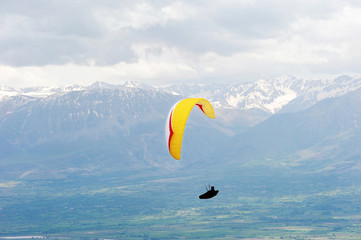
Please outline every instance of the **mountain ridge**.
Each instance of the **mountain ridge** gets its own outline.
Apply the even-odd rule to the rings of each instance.
[[[74,91],[86,91],[92,89],[133,89],[153,89],[159,91],[166,91],[171,94],[187,97],[204,97],[210,100],[215,107],[221,109],[233,109],[246,110],[257,109],[265,112],[269,114],[274,114],[280,112],[294,112],[303,110],[324,99],[340,96],[361,87],[361,78],[357,77],[352,77],[344,75],[332,80],[307,80],[298,78],[291,76],[284,76],[267,80],[261,79],[252,83],[211,84],[179,84],[166,87],[155,87],[137,82],[131,81],[127,81],[122,84],[114,85],[103,82],[96,82],[88,86],[72,85],[54,88],[45,87],[16,89],[8,87],[0,87],[0,101],[13,96],[23,96],[43,98],[56,94],[62,94]]]
[[[338,158],[340,165],[347,157],[357,167],[357,160],[361,151],[353,142],[360,140],[361,110],[359,79],[347,77],[342,77],[337,79],[307,86],[313,91],[307,91],[301,80],[293,82],[286,78],[274,81],[280,85],[276,88],[265,80],[252,85],[243,86],[246,96],[256,96],[263,87],[264,96],[272,96],[266,104],[271,104],[285,92],[278,89],[298,89],[311,99],[305,97],[297,104],[303,108],[307,105],[305,99],[309,100],[310,107],[297,111],[279,111],[275,113],[268,112],[261,108],[244,109],[225,106],[214,101],[218,98],[208,95],[216,106],[216,120],[210,120],[193,110],[188,121],[182,149],[182,161],[174,161],[167,152],[164,139],[164,126],[167,113],[173,104],[184,97],[192,95],[185,85],[182,91],[169,88],[156,88],[129,82],[122,85],[114,85],[98,82],[85,88],[77,86],[61,88],[46,96],[27,94],[35,90],[29,88],[26,93],[2,98],[0,102],[0,176],[8,178],[30,177],[65,177],[70,175],[105,174],[111,172],[117,172],[128,176],[132,173],[146,171],[151,175],[159,172],[168,173],[176,169],[196,169],[208,164],[212,165],[227,164],[233,169],[237,164],[252,164],[253,158],[260,162],[256,164],[269,164],[268,159],[278,158],[274,165],[293,166],[306,162],[319,154],[322,160]],[[223,89],[208,85],[198,86],[192,85],[192,94],[217,92],[221,96],[226,96],[228,92]],[[233,86],[234,93],[239,93],[237,88]],[[326,163],[317,167],[326,168]],[[348,145],[354,145],[354,150],[350,149]],[[346,132],[339,125],[350,130]]]

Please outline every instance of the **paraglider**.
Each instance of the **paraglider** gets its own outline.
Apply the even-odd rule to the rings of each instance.
[[[180,101],[175,104],[170,110],[166,124],[166,139],[168,147],[169,152],[174,159],[180,160],[183,135],[186,123],[189,115],[194,106],[198,106],[203,113],[210,118],[214,119],[215,117],[214,109],[213,108],[209,101],[203,98],[188,98]]]
[[[203,98],[186,98],[176,103],[171,109],[168,115],[166,123],[166,139],[169,152],[174,159],[180,160],[181,156],[181,152],[183,137],[184,132],[186,123],[189,115],[192,109],[196,106],[208,117],[214,119],[215,117],[214,109],[213,108],[209,101]],[[208,199],[216,196],[219,191],[214,189],[213,185],[207,192],[199,196],[200,199]]]
[[[218,194],[219,190],[215,190],[213,185],[212,187],[211,185],[211,189],[207,189],[207,192],[199,196],[200,199],[208,199],[212,198]]]

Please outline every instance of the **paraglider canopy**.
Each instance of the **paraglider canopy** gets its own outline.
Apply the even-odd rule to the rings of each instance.
[[[186,123],[189,115],[194,106],[198,106],[198,107],[204,114],[210,118],[214,119],[215,117],[214,109],[213,108],[209,101],[203,98],[186,98],[176,103],[171,109],[168,115],[168,118],[166,124],[166,139],[168,147],[170,153],[175,159],[179,160],[181,156],[181,150],[183,135]]]

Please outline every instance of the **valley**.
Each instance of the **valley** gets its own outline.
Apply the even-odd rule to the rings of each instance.
[[[1,236],[16,236],[39,235],[48,238],[85,239],[195,239],[199,238],[246,239],[356,239],[360,237],[359,229],[361,225],[361,204],[360,177],[349,176],[349,178],[323,175],[278,177],[269,175],[265,172],[257,172],[253,175],[251,171],[247,176],[231,176],[214,180],[220,190],[219,196],[208,201],[198,199],[198,195],[204,190],[199,178],[191,176],[171,176],[164,178],[153,177],[139,181],[122,181],[113,176],[112,177],[38,181],[24,181],[15,186],[1,189],[0,228]]]

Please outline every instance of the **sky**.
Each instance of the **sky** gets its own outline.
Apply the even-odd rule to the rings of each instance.
[[[343,74],[356,75],[361,74],[361,1],[355,0],[239,0],[175,1],[71,0],[0,0],[0,86],[24,87],[35,86],[60,86],[73,84],[88,85],[97,81],[119,84],[129,80],[157,86],[169,85],[175,83],[192,83],[247,82],[289,75],[307,79],[322,79],[333,78]]]

